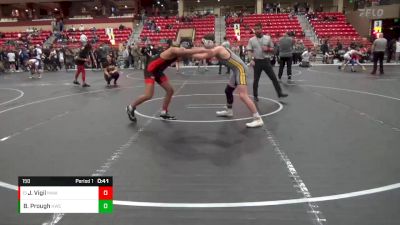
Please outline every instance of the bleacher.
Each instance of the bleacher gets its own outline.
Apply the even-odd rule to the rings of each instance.
[[[249,39],[254,36],[251,29],[253,28],[256,23],[261,23],[263,27],[263,33],[270,35],[276,44],[281,36],[282,37],[285,33],[292,30],[295,34],[296,39],[303,40],[303,44],[307,47],[312,47],[314,46],[311,40],[305,38],[304,33],[300,24],[296,17],[290,18],[288,13],[284,13],[282,14],[256,14],[243,17],[240,27],[240,34],[241,34],[239,43],[246,45]],[[230,42],[236,42],[237,40],[234,30],[233,24],[239,21],[234,22],[235,18],[227,18],[226,36]]]
[[[193,18],[193,22],[178,22],[175,17],[169,18],[167,19],[163,17],[151,17],[147,19],[155,22],[156,27],[160,27],[161,29],[159,33],[151,30],[147,27],[145,27],[139,37],[143,40],[145,37],[149,38],[152,44],[156,44],[165,43],[166,40],[170,39],[174,41],[176,40],[179,29],[190,28],[195,28],[195,42],[200,41],[203,36],[208,33],[214,33],[215,21],[215,17],[210,15],[211,16],[207,16],[199,18]],[[172,25],[171,29],[166,28],[167,25]],[[163,40],[165,42],[159,42]]]
[[[39,44],[41,45],[51,36],[52,32],[50,31],[38,31],[37,34],[39,35],[32,35],[32,38],[28,40],[30,44]],[[4,32],[4,38],[1,38],[0,41],[0,45],[3,45],[9,41],[15,41],[19,40],[19,36],[20,34],[22,38],[28,34],[28,32]]]
[[[336,46],[338,39],[345,47],[349,46],[352,42],[356,42],[361,43],[365,46],[370,46],[371,44],[366,38],[362,38],[351,24],[347,22],[344,14],[339,12],[325,12],[321,13],[317,13],[316,18],[311,19],[310,22],[318,38],[323,39],[328,39],[328,43],[332,46]]]
[[[104,28],[102,29],[97,29],[96,31],[90,30],[78,31],[80,30],[73,31],[69,31],[65,32],[69,39],[72,37],[75,41],[68,40],[67,44],[63,43],[54,42],[54,46],[58,47],[62,45],[66,45],[71,48],[74,48],[81,47],[80,37],[83,32],[87,37],[89,43],[92,43],[92,41],[95,36],[95,34],[98,38],[97,42],[92,46],[96,47],[96,46],[104,43],[106,44],[110,44],[110,40],[108,34],[107,36],[106,32]],[[115,45],[126,42],[129,38],[132,32],[132,28],[124,28],[123,30],[117,29],[119,28],[114,28],[113,31],[114,35]]]

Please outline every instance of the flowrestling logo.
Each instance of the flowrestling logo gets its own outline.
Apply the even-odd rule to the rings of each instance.
[[[358,9],[359,13],[360,12],[359,16],[362,17],[377,17],[379,18],[383,16],[384,14],[384,10],[382,9],[373,9],[367,8],[369,9]]]

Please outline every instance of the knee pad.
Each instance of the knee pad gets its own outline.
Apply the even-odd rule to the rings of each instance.
[[[225,91],[226,96],[228,105],[232,105],[233,103],[233,93],[235,89],[236,88],[230,87],[232,86],[227,85]]]

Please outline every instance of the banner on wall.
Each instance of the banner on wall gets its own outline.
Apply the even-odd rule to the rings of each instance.
[[[115,37],[113,32],[113,28],[106,28],[105,31],[106,31],[106,35],[108,35],[108,38],[111,44],[111,45],[115,45]]]
[[[376,33],[381,33],[382,31],[382,20],[375,20],[374,22],[373,31]]]
[[[240,24],[234,24],[234,32],[236,37],[239,42],[240,40]]]

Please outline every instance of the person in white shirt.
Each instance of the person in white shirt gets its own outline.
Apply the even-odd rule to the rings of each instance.
[[[16,63],[15,59],[16,57],[15,52],[11,51],[9,51],[7,55],[9,64],[10,66],[10,70],[11,72],[15,72]]]
[[[60,70],[61,70],[64,65],[64,51],[60,49],[59,51],[58,49],[58,55],[59,63],[58,63]]]
[[[79,31],[84,31],[84,27],[82,23],[79,27]]]
[[[87,36],[83,33],[81,33],[80,40],[80,41],[82,44],[82,46],[85,46],[87,42]]]
[[[40,47],[40,45],[37,45],[35,49],[34,48],[35,56],[35,57],[39,63],[39,69],[41,69],[42,63],[42,58],[41,60],[42,55],[42,51]]]
[[[396,63],[399,63],[400,61],[400,36],[399,38],[396,42],[396,48],[395,53],[396,55],[395,54],[396,58]]]
[[[41,74],[40,72],[42,69],[42,50],[39,44],[37,44],[35,49],[34,50],[34,58],[35,58],[38,65],[37,66],[37,70],[39,74],[38,78],[41,78]]]
[[[302,56],[302,61],[300,65],[298,66],[305,67],[310,67],[310,60],[311,54],[308,48],[306,48],[306,50],[302,53],[301,58]]]

